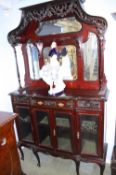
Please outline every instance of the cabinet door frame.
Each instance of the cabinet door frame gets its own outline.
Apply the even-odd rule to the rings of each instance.
[[[32,108],[32,114],[34,122],[34,126],[36,134],[37,146],[43,148],[53,149],[54,147],[53,131],[54,125],[53,118],[51,114],[51,110],[49,109],[43,108],[39,108],[36,107]],[[38,111],[39,112],[44,112],[48,113],[48,120],[50,128],[50,137],[51,145],[44,145],[43,143],[43,145],[40,143],[39,134],[37,127],[36,123],[37,125],[36,114],[34,114]]]
[[[33,125],[33,121],[30,108],[29,106],[19,105],[20,104],[15,104],[13,110],[14,108],[14,112],[18,113],[20,116],[20,111],[19,113],[20,108],[27,109],[29,112],[30,119],[30,123],[32,134],[31,132],[33,141],[31,142],[32,141],[28,141],[22,138],[21,131],[21,127],[19,123],[19,117],[17,117],[16,122],[17,131],[18,135],[19,141],[23,143],[32,144],[36,143],[36,140],[35,133]]]
[[[78,142],[79,146],[78,153],[83,156],[90,156],[88,155],[95,157],[100,157],[98,156],[102,157],[103,156],[104,142],[104,117],[102,113],[102,111],[98,111],[90,110],[87,111],[81,110],[79,111],[78,111],[76,115],[78,128],[77,127]],[[97,154],[93,154],[87,153],[89,154],[83,153],[81,153],[81,124],[80,119],[81,115],[86,115],[90,116],[95,115],[98,119],[98,129],[97,131],[98,135],[97,140],[98,138],[97,150]]]
[[[57,133],[56,123],[56,119],[54,124],[56,136],[56,145],[55,143],[56,147],[56,151],[61,152],[66,152],[70,154],[76,153],[75,140],[75,133],[76,129],[75,120],[75,115],[74,111],[68,110],[64,110],[57,109],[53,110],[53,115],[55,120],[55,113],[66,114],[70,115],[69,116],[70,124],[71,135],[71,139],[72,153],[71,151],[61,150],[63,149],[58,149]]]
[[[76,152],[75,143],[75,130],[76,132],[75,118],[74,111],[55,109],[39,108],[35,107],[32,109],[32,113],[34,120],[34,126],[36,129],[36,138],[39,148],[42,147],[40,148],[45,148],[52,149],[57,152],[63,152],[67,153],[72,154]],[[71,140],[72,148],[72,152],[69,152],[65,150],[57,149],[57,137],[55,116],[55,113],[68,114],[69,116],[69,117],[71,124],[70,123],[71,127]],[[40,144],[39,137],[38,128],[37,130],[36,122],[36,118],[35,114],[36,116],[35,112],[38,111],[40,111],[47,112],[49,116],[50,132],[51,143],[51,147],[44,145]]]

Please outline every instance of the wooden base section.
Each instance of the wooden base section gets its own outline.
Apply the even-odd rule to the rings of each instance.
[[[106,161],[106,157],[107,149],[108,145],[106,143],[104,146],[104,151],[103,158],[91,157],[92,156],[86,157],[76,156],[75,163],[76,163],[76,167],[77,175],[79,175],[79,170],[81,160],[83,162],[91,163],[95,163],[99,165],[100,169],[100,175],[103,175],[105,167]]]
[[[59,154],[59,155],[52,153],[51,155],[55,156],[56,157],[61,157],[67,159],[71,159],[75,162],[76,166],[76,171],[77,175],[80,175],[79,170],[81,161],[82,162],[91,163],[95,163],[99,165],[100,169],[100,175],[103,175],[105,167],[106,161],[107,148],[108,146],[106,143],[104,146],[104,151],[103,158],[97,157],[91,157],[93,156],[85,157],[81,156],[77,155],[78,156],[74,155],[73,156],[69,155],[66,155],[66,154],[63,156]],[[38,163],[36,164],[40,167],[41,166],[39,154],[38,156],[38,152],[42,152],[37,148],[37,149],[35,148],[33,149],[32,150],[36,158]],[[21,144],[18,145],[21,155],[21,156],[24,161],[24,155],[23,151],[21,147]],[[48,151],[47,154],[49,154]],[[111,175],[116,175],[114,174],[113,174]]]

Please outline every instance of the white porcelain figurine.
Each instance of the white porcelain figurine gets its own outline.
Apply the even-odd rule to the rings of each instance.
[[[65,86],[66,86],[63,80],[63,76],[60,70],[61,68],[60,64],[58,60],[58,57],[57,46],[56,42],[52,42],[51,46],[51,50],[50,50],[48,55],[48,59],[45,60],[45,64],[43,66],[40,71],[40,76],[50,87],[49,92],[48,90],[49,95],[55,95],[59,94],[64,91]]]

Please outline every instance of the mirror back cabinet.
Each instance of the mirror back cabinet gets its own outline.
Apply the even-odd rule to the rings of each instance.
[[[107,82],[104,71],[104,49],[105,41],[104,37],[107,27],[107,23],[104,18],[87,14],[82,7],[79,0],[58,0],[21,8],[22,14],[20,23],[18,27],[8,33],[8,40],[13,48],[16,62],[16,67],[19,86],[17,90],[10,93],[13,109],[13,111],[19,114],[16,123],[19,138],[18,143],[21,153],[23,159],[24,155],[21,147],[25,146],[32,149],[40,166],[40,159],[38,153],[39,152],[49,153],[53,155],[71,159],[75,161],[76,165],[77,174],[79,174],[79,169],[80,161],[92,162],[100,165],[100,174],[103,174],[105,166],[107,147],[105,136],[106,130],[105,104],[108,96]]]

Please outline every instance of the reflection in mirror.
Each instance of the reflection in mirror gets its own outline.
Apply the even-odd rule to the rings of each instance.
[[[63,46],[57,46],[58,54],[58,59],[60,66],[60,71],[62,75],[64,81],[65,80],[76,80],[77,78],[77,64],[76,51],[76,47],[73,45],[65,45]],[[45,47],[43,50],[43,55],[45,65],[47,60],[48,63],[49,62],[50,62],[49,58],[48,57],[51,47]]]
[[[84,80],[90,81],[94,81],[98,79],[98,45],[97,36],[93,33],[89,33],[88,40],[84,43],[82,45],[83,50],[84,66]]]
[[[29,64],[30,78],[36,80],[36,79],[40,79],[39,71],[40,69],[39,64],[40,50],[41,49],[42,51],[42,48],[40,48],[40,43],[39,45],[36,43],[37,44],[33,43],[35,44],[31,43],[29,43],[27,44],[27,48],[28,60]]]
[[[72,32],[76,32],[80,31],[82,27],[81,23],[77,21],[75,17],[67,17],[69,18],[58,19],[47,21],[41,22],[39,25],[39,27],[36,32],[37,35],[42,36],[53,34],[68,33]]]
[[[58,51],[58,63],[60,66],[60,73],[62,74],[63,80],[76,80],[77,78],[77,64],[76,51],[76,47],[73,45],[65,45],[63,46],[59,46],[57,47]],[[43,66],[45,67],[46,63],[48,67],[48,65],[47,63],[50,63],[50,58],[49,53],[51,49],[51,47],[52,46],[43,48],[43,44],[37,43],[29,43],[25,46],[27,47],[28,60],[29,66],[30,78],[34,80],[39,80],[41,78],[40,73],[40,69],[39,60],[41,52],[42,52],[43,56],[44,65]],[[48,77],[48,74],[47,75]]]

